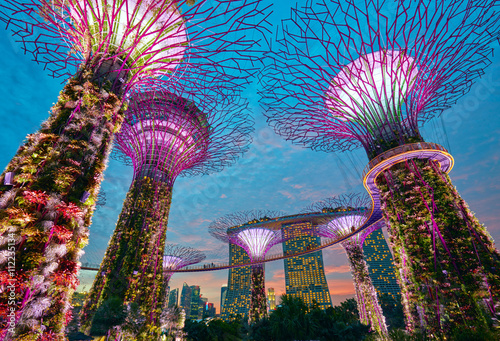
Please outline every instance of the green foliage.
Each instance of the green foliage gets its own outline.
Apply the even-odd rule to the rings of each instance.
[[[384,293],[379,296],[379,301],[385,317],[387,326],[389,330],[401,329],[405,329],[404,313],[400,298],[395,300],[390,294]]]
[[[16,327],[16,340],[26,340],[25,335],[39,335],[43,338],[48,338],[50,334],[59,339],[63,337],[64,325],[71,320],[70,311],[66,312],[66,308],[79,282],[77,276],[80,251],[88,241],[88,232],[94,208],[94,204],[86,205],[79,201],[83,193],[88,192],[92,198],[97,196],[110,147],[112,132],[122,123],[121,100],[117,95],[102,96],[99,87],[92,83],[92,71],[80,73],[68,82],[61,93],[58,101],[52,108],[50,116],[37,133],[29,135],[7,167],[5,171],[14,173],[13,186],[0,186],[0,192],[3,196],[0,212],[0,232],[4,238],[8,232],[16,236],[16,263],[17,297],[30,297],[25,303],[25,311]],[[51,303],[36,320],[27,315],[38,307],[40,298],[48,298]],[[0,315],[4,313],[7,296],[0,298]],[[90,101],[83,100],[85,96],[94,99]],[[0,329],[5,326],[3,321],[0,325]],[[2,183],[5,173],[0,178]],[[32,278],[37,278],[36,285]]]
[[[203,321],[198,322],[193,320],[187,320],[184,329],[187,334],[187,339],[195,341],[233,341],[242,340],[244,336],[242,331],[243,323],[238,319],[228,322],[218,319],[207,322]]]
[[[93,317],[104,301],[113,296],[120,297],[125,304],[136,304],[142,313],[143,322],[139,328],[129,328],[129,331],[139,339],[139,335],[144,335],[143,339],[147,340],[149,335],[159,333],[159,319],[165,292],[163,281],[162,265],[171,195],[171,185],[156,181],[148,177],[134,180],[128,193],[115,229],[99,271],[102,275],[96,277],[84,306],[82,316],[83,331],[89,330],[94,321]]]
[[[357,304],[353,298],[342,302],[340,306],[332,307],[322,311],[318,306],[310,308],[300,298],[284,295],[281,298],[281,305],[268,316],[254,322],[249,326],[239,318],[234,319],[228,322],[222,320],[198,321],[187,320],[183,331],[187,333],[187,339],[195,341],[230,341],[243,340],[266,341],[313,340],[329,341],[334,340],[342,340],[357,341],[362,340],[369,335],[369,327],[360,323],[358,317]]]
[[[450,179],[440,168],[438,163],[426,160],[411,160],[396,165],[387,170],[377,178],[377,185],[381,191],[381,201],[385,219],[390,227],[389,232],[396,265],[401,270],[397,272],[401,286],[408,329],[418,328],[421,320],[425,321],[425,325],[419,327],[430,335],[440,337],[449,336],[464,327],[482,330],[486,335],[492,324],[492,318],[484,302],[489,300],[494,305],[500,303],[500,273],[490,270],[500,268],[500,256],[485,228],[479,223],[451,183]],[[424,319],[417,312],[416,306],[420,307]]]
[[[344,302],[339,306],[329,308],[326,310],[322,310],[318,307],[309,308],[300,298],[284,295],[281,298],[281,305],[271,312],[270,316],[254,323],[251,327],[250,339],[257,341],[264,340],[268,341],[307,340],[361,340],[368,335],[369,327],[360,323],[358,316],[357,305],[354,299],[350,299]]]
[[[103,302],[103,303],[96,312],[94,316],[91,331],[90,330],[91,335],[106,335],[107,332],[111,327],[119,325],[124,322],[127,315],[127,312],[122,300],[118,297],[112,297]]]

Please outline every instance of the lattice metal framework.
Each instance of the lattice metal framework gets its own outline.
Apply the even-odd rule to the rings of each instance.
[[[266,10],[259,0],[224,1],[199,1],[191,6],[192,0],[5,0],[0,3],[0,19],[28,53],[55,76],[69,79],[51,113],[39,132],[30,136],[0,177],[0,197],[9,196],[0,209],[28,212],[37,218],[18,225],[9,222],[21,218],[11,214],[3,226],[16,226],[12,231],[19,236],[16,245],[19,262],[17,297],[24,297],[22,305],[16,311],[16,338],[23,339],[30,335],[45,337],[63,337],[65,322],[70,320],[69,302],[73,291],[78,284],[77,275],[81,250],[88,240],[88,231],[114,134],[119,130],[123,119],[123,100],[133,91],[150,90],[154,78],[179,96],[199,104],[208,98],[222,110],[232,103],[238,103],[241,90],[257,67],[255,54],[261,30],[266,27]],[[170,197],[169,189],[143,182],[132,192],[136,203],[140,195],[139,187],[148,192],[160,191]],[[156,233],[166,232],[166,218],[159,213],[169,209],[169,198],[153,215],[161,227]],[[42,196],[39,206],[16,198],[34,195]],[[161,267],[162,247],[156,247],[155,266]],[[55,230],[62,231],[65,237],[60,240],[51,238]],[[14,175],[13,181],[4,186],[4,176]],[[55,211],[40,218],[38,211]],[[6,311],[8,303],[0,302],[0,307]],[[6,229],[1,229],[2,239],[6,238]],[[37,236],[25,242],[35,231]],[[138,215],[151,213],[144,209]],[[41,233],[38,226],[46,227]],[[5,335],[5,327],[0,332]]]
[[[172,84],[167,90],[161,88],[146,92],[135,92],[130,101],[121,130],[115,137],[116,149],[112,157],[134,167],[134,179],[147,176],[172,185],[179,174],[191,176],[216,172],[236,161],[239,156],[248,149],[250,134],[253,130],[253,120],[248,114],[246,102],[226,104],[218,102],[216,97],[208,95],[201,101],[194,102],[183,96],[182,87]]]
[[[222,241],[236,244],[245,250],[253,262],[263,258],[268,250],[273,246],[283,241],[280,230],[274,230],[261,226],[252,227],[251,224],[264,222],[273,218],[286,215],[279,211],[259,210],[254,210],[252,211],[242,211],[224,216],[216,220],[209,225],[209,233],[214,237]]]
[[[165,273],[165,281],[167,286],[173,273],[168,270],[176,270],[184,267],[190,265],[198,263],[204,260],[206,257],[203,253],[193,248],[180,246],[176,244],[166,244],[165,247],[163,259],[163,269]]]
[[[246,80],[242,73],[247,76],[256,70],[249,64],[242,70],[241,63],[257,60],[251,51],[255,46],[256,29],[267,28],[264,12],[259,0],[227,1],[196,1],[162,0],[26,0],[5,0],[0,6],[0,19],[22,44],[25,51],[32,54],[35,61],[43,65],[53,76],[66,78],[73,75],[75,69],[88,64],[95,69],[100,69],[100,76],[109,77],[112,83],[121,86],[124,82],[127,89],[143,85],[148,86],[150,77],[166,76],[180,80],[195,83],[203,79],[215,88],[222,82],[226,83],[222,88],[241,86]],[[237,75],[229,76],[230,71],[237,71]]]
[[[262,95],[269,122],[279,134],[296,143],[323,151],[346,150],[361,146],[365,148],[370,158],[397,145],[422,140],[417,127],[430,118],[438,115],[468,91],[474,80],[482,75],[492,53],[491,43],[498,35],[498,13],[494,11],[495,1],[474,1],[449,0],[445,1],[336,1],[310,1],[292,10],[292,18],[283,22],[270,56],[270,64],[263,74],[264,89]]]

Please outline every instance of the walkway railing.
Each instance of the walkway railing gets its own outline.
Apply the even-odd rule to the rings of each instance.
[[[363,172],[362,177],[364,179],[369,171],[378,164],[383,161],[393,156],[403,153],[412,151],[425,150],[439,150],[447,153],[448,151],[442,146],[438,144],[429,142],[417,142],[419,143],[404,144],[406,145],[399,146],[386,151],[372,159],[365,168]]]
[[[376,226],[382,219],[381,213],[379,207],[380,203],[378,199],[378,189],[372,186],[367,187],[365,182],[365,187],[374,200],[374,204],[372,214],[361,228],[342,238],[336,239],[323,239],[320,245],[314,248],[300,252],[291,254],[277,253],[266,256],[264,260],[236,264],[222,263],[217,264],[213,263],[190,266],[180,269],[169,272],[197,272],[219,270],[246,266],[299,256],[315,252],[327,247],[337,244],[366,229],[375,230],[381,225]],[[421,150],[425,153],[434,150],[448,154],[447,150],[439,144],[426,142],[420,142],[403,145],[393,148],[385,152],[370,160],[363,172],[363,178],[366,183],[366,175],[376,166],[385,160],[400,154]],[[87,263],[83,263],[81,269],[84,270],[98,271],[99,266]],[[262,222],[262,224],[271,222],[275,223],[281,220],[281,217]],[[437,156],[431,155],[432,159]],[[376,173],[371,175],[376,177]],[[301,214],[305,216],[309,214]]]

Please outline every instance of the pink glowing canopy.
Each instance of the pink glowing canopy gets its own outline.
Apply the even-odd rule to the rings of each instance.
[[[170,255],[164,255],[163,258],[163,269],[166,270],[175,270],[179,268],[181,267],[179,266],[182,262],[183,260],[182,258]]]
[[[192,95],[190,91],[177,84],[172,84],[166,89],[160,86],[153,87],[148,91],[134,91],[130,98],[125,120],[115,138],[116,148],[113,156],[126,164],[134,166],[134,177],[147,176],[173,184],[177,176],[184,175],[206,174],[211,172],[218,171],[234,162],[239,154],[244,152],[248,148],[253,122],[246,107],[246,102],[227,104],[218,97],[207,94],[200,98]],[[203,93],[201,88],[199,94]]]
[[[185,247],[174,244],[167,243],[165,247],[163,259],[163,270],[167,272],[170,270],[174,271],[186,266],[197,263],[205,259],[205,255],[201,252],[190,247]]]

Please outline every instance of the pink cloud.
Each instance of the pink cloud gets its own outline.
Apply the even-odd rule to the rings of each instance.
[[[333,273],[346,273],[350,272],[350,268],[349,265],[341,265],[339,266],[325,266],[325,275],[327,275]]]
[[[277,192],[288,198],[289,199],[294,199],[294,197],[290,192],[286,191],[279,191]]]
[[[354,295],[355,291],[354,286],[352,279],[329,279],[327,280],[329,289],[332,296],[337,295]]]
[[[219,197],[222,198],[226,198],[228,197],[224,194],[223,194]]]

